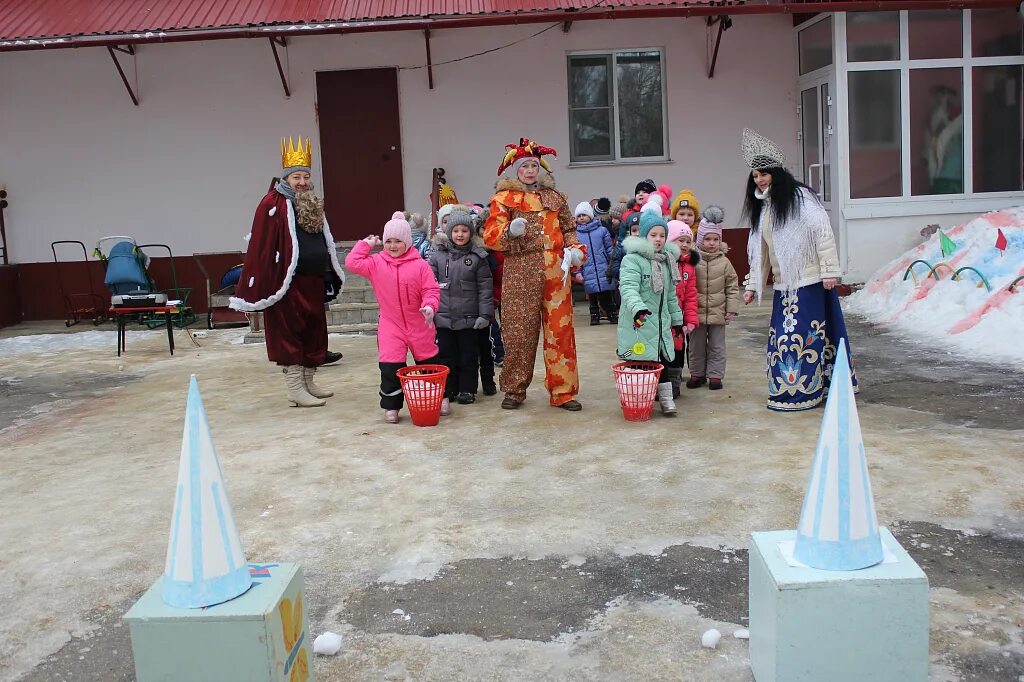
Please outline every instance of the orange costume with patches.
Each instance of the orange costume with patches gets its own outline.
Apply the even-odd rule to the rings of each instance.
[[[536,358],[538,336],[543,326],[544,359],[546,372],[545,382],[552,406],[560,406],[575,399],[579,389],[570,279],[563,282],[562,261],[566,247],[575,247],[586,253],[577,238],[575,221],[565,195],[555,189],[551,176],[543,172],[532,190],[517,179],[502,178],[497,185],[483,233],[487,248],[505,253],[503,282],[502,323],[506,354],[500,378],[501,389],[508,397],[522,403],[532,379]],[[509,234],[509,224],[518,217],[527,222],[524,235],[516,237]]]

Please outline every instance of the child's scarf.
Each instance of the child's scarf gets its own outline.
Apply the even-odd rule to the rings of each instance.
[[[664,290],[664,276],[663,269],[660,264],[664,263],[668,264],[668,268],[673,285],[681,281],[681,277],[678,267],[674,267],[669,254],[664,251],[655,251],[648,257],[652,262],[652,289],[657,294],[661,294]]]

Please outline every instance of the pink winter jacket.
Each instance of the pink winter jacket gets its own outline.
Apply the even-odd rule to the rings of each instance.
[[[422,258],[416,249],[408,249],[401,257],[393,258],[385,252],[370,255],[371,247],[364,241],[358,241],[344,261],[348,270],[369,280],[374,290],[380,306],[380,315],[377,336],[380,362],[407,362],[407,354],[411,352],[414,360],[421,361],[432,358],[438,353],[433,324],[426,324],[420,308],[428,306],[436,312],[439,305],[440,291],[429,264]]]

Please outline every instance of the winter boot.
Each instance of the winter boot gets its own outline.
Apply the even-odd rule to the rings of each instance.
[[[686,383],[686,387],[689,389],[694,389],[704,385],[706,382],[706,378],[702,376],[691,375],[690,379]]]
[[[465,392],[459,393],[456,397],[458,404],[463,405],[467,405],[475,403],[475,394]]]
[[[673,387],[671,382],[658,383],[658,400],[660,404],[662,412],[664,416],[676,416],[677,410],[672,393]]]
[[[482,388],[484,396],[491,396],[496,395],[497,391],[497,387],[493,379],[494,378],[482,380]]]
[[[683,372],[682,368],[666,367],[663,371],[663,377],[671,383],[672,387],[672,395],[674,399],[680,397]]]
[[[600,325],[600,315],[591,314],[590,321],[590,325],[593,326]]]
[[[385,410],[385,422],[389,424],[399,424],[399,410]]]
[[[302,370],[305,387],[309,394],[316,398],[322,399],[335,396],[333,392],[318,387],[314,382],[314,376],[317,370],[317,368],[303,367]]]
[[[450,399],[446,397],[442,401],[440,411],[440,416],[448,416],[451,414],[450,405]]]
[[[315,397],[309,393],[306,387],[303,374],[303,367],[299,365],[287,366],[285,372],[286,383],[288,391],[288,400],[298,407],[318,407],[326,404],[325,400]]]
[[[718,378],[709,378],[708,388],[711,390],[721,390],[723,387],[722,379]]]

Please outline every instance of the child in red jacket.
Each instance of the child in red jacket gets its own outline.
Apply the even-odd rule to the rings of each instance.
[[[680,250],[680,257],[678,262],[681,278],[676,287],[676,293],[680,308],[683,312],[684,323],[682,336],[673,332],[676,352],[672,366],[666,366],[665,372],[672,384],[674,397],[679,396],[683,373],[682,368],[686,355],[685,350],[686,336],[698,326],[698,306],[695,265],[699,262],[699,253],[692,249],[692,232],[684,221],[672,220],[668,222],[668,241],[676,243]]]

